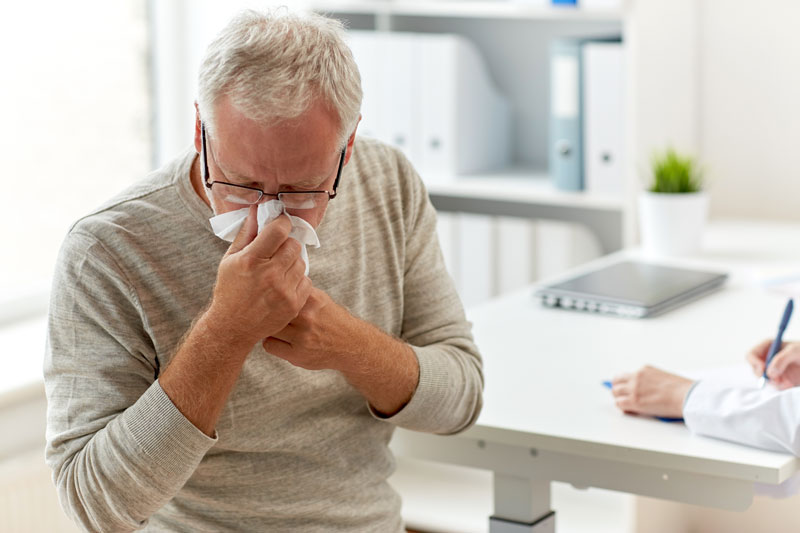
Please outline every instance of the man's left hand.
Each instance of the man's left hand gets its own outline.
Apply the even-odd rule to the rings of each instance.
[[[377,327],[354,316],[335,302],[322,290],[313,287],[305,305],[295,319],[279,332],[263,341],[263,347],[269,353],[285,360],[296,366],[312,370],[333,369],[342,373],[347,381],[360,392],[377,412],[385,416],[393,415],[409,402],[417,386],[419,378],[419,365],[415,354],[410,346],[382,331]]]
[[[297,317],[290,322],[284,329],[263,341],[263,347],[269,353],[286,360],[296,366],[311,370],[329,369],[344,370],[359,362],[353,359],[359,357],[355,349],[360,343],[360,321],[354,317],[345,309],[333,301],[328,294],[317,288],[312,288],[311,293]]]

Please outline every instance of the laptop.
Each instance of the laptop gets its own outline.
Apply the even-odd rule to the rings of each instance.
[[[631,260],[625,260],[540,288],[535,294],[545,306],[633,318],[651,317],[693,300],[722,286],[728,277],[726,273],[693,270]]]

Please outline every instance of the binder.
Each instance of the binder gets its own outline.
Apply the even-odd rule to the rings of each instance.
[[[425,34],[390,32],[350,31],[350,43],[361,74],[364,95],[360,133],[375,137],[403,149],[426,183],[449,181],[460,175],[498,169],[507,166],[510,159],[510,105],[493,85],[482,58],[474,45],[463,37],[449,34]]]
[[[583,190],[582,102],[581,57],[581,40],[556,40],[551,46],[551,83],[550,102],[551,106],[549,159],[551,178],[556,188],[569,191]]]
[[[418,78],[413,35],[405,34],[385,34],[380,52],[382,56],[380,89],[383,95],[380,100],[384,119],[379,132],[378,137],[403,151],[410,161],[418,161],[420,156],[420,141],[417,135],[419,117],[415,110],[415,102],[418,97],[417,90]]]
[[[583,45],[583,70],[584,90],[583,94],[584,126],[584,167],[585,187],[587,191],[604,194],[621,195],[624,189],[624,113],[624,58],[622,44],[618,42],[588,42]]]
[[[416,47],[415,52],[419,60],[419,85],[417,89],[420,123],[421,153],[418,162],[418,169],[427,183],[447,181],[455,177],[458,168],[457,161],[456,115],[458,106],[457,89],[456,41],[437,35],[417,35],[415,42]]]
[[[349,32],[348,37],[348,43],[360,72],[362,91],[361,120],[358,126],[358,134],[370,137],[380,138],[384,122],[381,115],[384,109],[381,100],[381,72],[382,68],[381,64],[382,58],[381,54],[382,40],[376,32]]]

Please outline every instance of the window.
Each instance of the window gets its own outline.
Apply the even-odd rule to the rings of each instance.
[[[77,3],[49,0],[28,2],[20,0],[4,6],[4,14],[0,21],[0,47],[3,51],[3,70],[0,97],[5,111],[0,131],[0,170],[3,187],[0,214],[0,240],[3,249],[0,264],[0,301],[49,284],[58,250],[70,224],[148,172],[152,166],[151,115],[148,75],[147,0],[87,0]]]

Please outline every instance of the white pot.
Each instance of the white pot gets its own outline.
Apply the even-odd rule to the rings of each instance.
[[[686,193],[654,193],[646,191],[639,196],[639,208],[640,233],[643,252],[653,256],[663,256],[686,255],[696,252],[701,248],[703,232],[708,210],[708,196],[706,192]]]

